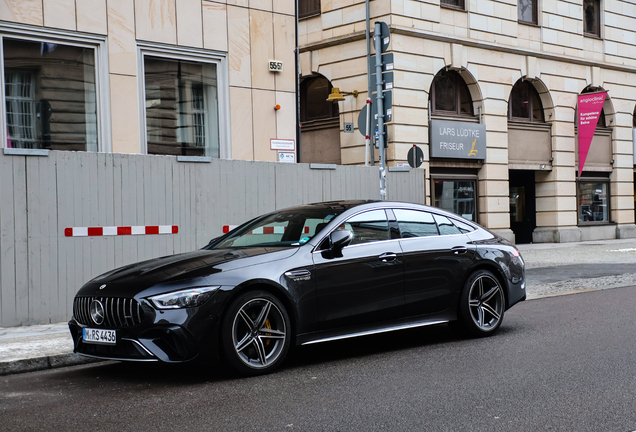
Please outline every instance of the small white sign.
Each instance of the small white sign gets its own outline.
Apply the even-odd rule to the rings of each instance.
[[[386,72],[387,71],[395,69],[394,68],[394,63],[387,63],[385,67]]]
[[[391,82],[387,82],[385,85],[385,90],[388,90],[393,89],[393,83]]]
[[[353,123],[344,123],[344,132],[347,133],[354,133],[354,127]]]
[[[279,162],[288,163],[294,163],[296,162],[295,157],[295,152],[285,152],[279,151],[278,154],[278,160]]]
[[[273,150],[289,150],[294,151],[295,149],[295,140],[270,139],[270,149]]]
[[[272,72],[282,72],[283,68],[283,61],[269,60],[269,71]]]
[[[407,167],[409,166],[407,162],[398,162],[400,161],[396,162],[396,167]]]

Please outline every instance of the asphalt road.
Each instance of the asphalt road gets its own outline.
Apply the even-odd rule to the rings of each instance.
[[[636,429],[636,319],[636,286],[535,300],[519,304],[508,312],[499,335],[485,339],[459,339],[445,325],[299,348],[283,370],[270,376],[240,379],[219,368],[191,367],[168,368],[152,364],[104,363],[0,378],[0,431],[65,431],[76,430],[105,431],[345,431],[380,430],[405,431],[632,431]]]

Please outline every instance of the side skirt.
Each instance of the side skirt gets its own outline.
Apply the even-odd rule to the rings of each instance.
[[[425,320],[400,324],[396,324],[369,330],[360,331],[356,331],[349,333],[345,333],[327,336],[322,333],[322,337],[319,335],[304,335],[305,337],[298,336],[299,340],[305,339],[305,341],[300,344],[305,345],[338,340],[389,332],[433,325],[442,324],[450,321],[446,319],[438,320]]]

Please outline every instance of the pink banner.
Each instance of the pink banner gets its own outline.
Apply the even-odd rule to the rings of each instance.
[[[598,121],[606,96],[606,92],[601,92],[597,93],[589,93],[578,95],[578,134],[579,156],[579,177],[581,176]]]

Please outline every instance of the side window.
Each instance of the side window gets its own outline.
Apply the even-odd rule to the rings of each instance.
[[[441,235],[448,235],[461,234],[461,231],[447,218],[443,216],[438,215],[434,215],[436,221]]]
[[[461,232],[462,233],[466,233],[475,231],[476,229],[470,225],[456,219],[451,219],[454,224]]]
[[[400,231],[401,238],[435,236],[439,235],[438,229],[434,219],[430,213],[421,211],[397,209],[394,209]]]
[[[390,240],[390,234],[388,221],[384,210],[374,210],[354,216],[346,221],[345,228],[351,230],[353,233],[353,240],[351,244],[358,244],[386,240]]]

